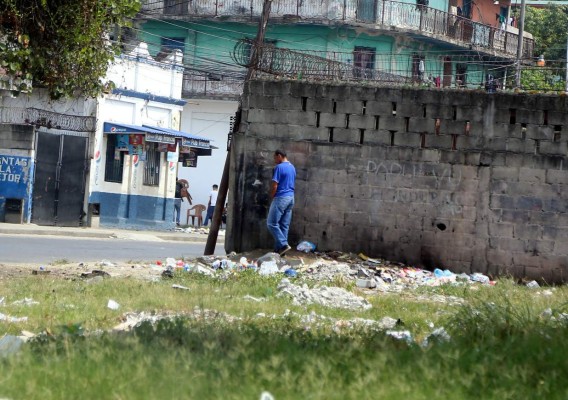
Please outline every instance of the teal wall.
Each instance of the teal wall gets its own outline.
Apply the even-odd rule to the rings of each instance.
[[[319,55],[345,62],[353,63],[353,51],[356,46],[374,48],[376,52],[376,68],[382,71],[405,76],[411,75],[412,67],[412,58],[414,54],[424,57],[426,77],[430,76],[435,77],[443,75],[443,64],[442,55],[456,53],[455,48],[413,40],[409,37],[400,35],[396,37],[379,33],[373,34],[372,30],[348,26],[327,26],[311,24],[297,24],[293,25],[273,25],[268,27],[265,40],[276,40],[275,46],[298,51],[320,52]],[[184,38],[185,42],[184,62],[197,69],[212,70],[224,74],[227,69],[242,70],[242,68],[235,66],[231,54],[237,41],[245,37],[252,38],[256,37],[257,25],[231,22],[216,23],[203,20],[195,23],[179,21],[174,23],[155,21],[146,22],[143,27],[142,39],[148,43],[151,55],[155,55],[160,49],[162,37],[175,38]],[[467,62],[468,85],[478,86],[484,78],[483,66],[472,64]],[[452,76],[455,75],[456,63],[465,62],[458,56],[452,56]],[[430,6],[439,5],[445,8],[448,0],[431,0]]]

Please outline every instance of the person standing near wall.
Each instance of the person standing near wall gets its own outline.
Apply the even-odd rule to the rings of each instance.
[[[274,161],[276,165],[274,169],[271,184],[270,195],[272,199],[267,220],[267,225],[268,229],[274,238],[275,246],[275,251],[282,256],[291,249],[288,243],[288,233],[290,224],[292,217],[292,211],[294,204],[294,195],[296,171],[293,165],[288,161],[286,153],[281,150],[274,151]]]
[[[176,178],[175,198],[174,207],[174,214],[176,225],[179,226],[180,224],[181,204],[185,196],[191,206],[192,200],[191,196],[188,191],[188,184],[187,180],[183,179]]]
[[[204,222],[204,226],[207,226],[210,219],[212,219],[216,204],[218,195],[218,186],[219,185],[215,184],[212,186],[212,190],[210,193],[207,211],[205,220]]]

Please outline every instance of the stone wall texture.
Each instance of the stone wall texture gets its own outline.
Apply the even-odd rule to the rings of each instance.
[[[229,207],[233,215],[229,222],[226,243],[227,250],[245,251],[255,248],[271,248],[273,241],[266,227],[274,150],[283,149],[297,169],[296,202],[290,234],[291,246],[304,239],[317,243],[318,249],[359,252],[428,268],[447,268],[455,272],[476,272],[561,282],[567,280],[568,250],[568,126],[567,99],[563,96],[474,92],[457,90],[384,88],[254,80],[246,84],[242,107],[242,122],[238,133],[234,134],[229,189]]]

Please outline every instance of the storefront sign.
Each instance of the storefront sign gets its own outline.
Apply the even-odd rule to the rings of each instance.
[[[176,138],[172,136],[150,133],[146,133],[146,141],[151,142],[174,144],[176,143]]]
[[[201,148],[210,148],[210,142],[205,140],[194,139],[190,138],[182,138],[182,146],[194,147]]]

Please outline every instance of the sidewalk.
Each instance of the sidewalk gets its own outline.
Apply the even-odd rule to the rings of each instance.
[[[0,234],[7,234],[12,235],[16,234],[29,235],[42,235],[72,237],[93,238],[112,238],[129,240],[150,241],[183,241],[195,243],[206,243],[208,235],[203,233],[190,233],[179,231],[150,231],[134,230],[81,227],[40,226],[33,224],[22,224],[0,223]],[[220,234],[216,243],[223,243],[225,236]]]

